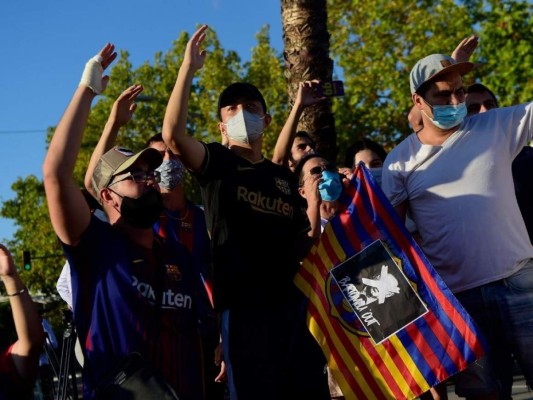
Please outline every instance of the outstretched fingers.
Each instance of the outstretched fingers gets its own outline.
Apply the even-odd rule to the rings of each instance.
[[[205,60],[206,54],[206,50],[201,48],[203,42],[206,36],[206,32],[208,28],[208,26],[204,24],[192,35],[188,43],[186,52],[184,62],[191,65],[196,69],[200,69],[203,65]]]
[[[101,58],[101,64],[104,69],[105,69],[116,59],[117,55],[115,51],[115,47],[112,43],[107,43],[100,51],[98,54]]]

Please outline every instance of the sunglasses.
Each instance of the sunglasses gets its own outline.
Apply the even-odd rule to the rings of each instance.
[[[150,181],[154,181],[159,183],[161,179],[159,171],[141,171],[127,172],[126,176],[108,185],[108,187],[120,182],[127,180],[131,180],[135,183],[139,184],[143,183],[147,183]]]
[[[316,175],[320,174],[325,170],[332,172],[336,172],[337,171],[336,167],[332,164],[328,164],[330,163],[327,164],[316,166],[310,169],[309,172],[310,175]]]

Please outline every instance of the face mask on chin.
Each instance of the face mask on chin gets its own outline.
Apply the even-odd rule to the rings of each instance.
[[[137,198],[133,198],[115,193],[123,199],[120,208],[120,213],[124,222],[136,228],[145,229],[151,228],[160,216],[163,208],[162,196],[157,189],[150,189]]]
[[[450,129],[459,125],[463,121],[467,114],[467,110],[466,106],[464,102],[457,105],[435,105],[431,106],[433,113],[433,118],[429,117],[422,109],[422,111],[431,121],[434,125],[441,129],[445,130]],[[430,104],[426,102],[428,105]]]
[[[264,118],[245,110],[241,110],[237,114],[230,118],[226,124],[226,132],[228,137],[238,142],[247,144],[252,143],[258,139],[262,135],[264,128]]]
[[[324,170],[322,173],[322,177],[323,181],[319,185],[319,192],[323,201],[333,201],[337,200],[340,196],[342,192],[342,185],[339,173],[335,171]]]
[[[155,170],[160,172],[160,179],[159,186],[167,190],[172,190],[179,185],[182,181],[185,171],[185,167],[181,161],[176,159],[168,159],[163,161],[161,165]]]

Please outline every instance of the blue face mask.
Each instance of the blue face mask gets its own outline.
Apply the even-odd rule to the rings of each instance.
[[[374,179],[379,186],[381,186],[382,182],[382,167],[379,167],[375,168],[370,168],[368,169]]]
[[[425,113],[428,118],[432,121],[434,125],[441,129],[450,129],[459,125],[463,121],[467,114],[467,109],[464,102],[457,105],[435,105],[431,106],[433,111],[433,119],[431,118]]]
[[[338,171],[332,171],[324,170],[322,173],[322,177],[323,181],[319,185],[319,192],[323,201],[333,201],[337,200],[340,196],[342,192],[342,185]]]

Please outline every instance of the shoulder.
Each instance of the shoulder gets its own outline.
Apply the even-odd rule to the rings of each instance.
[[[413,133],[403,140],[390,151],[387,155],[384,162],[384,170],[396,169],[393,167],[390,166],[395,166],[399,164],[407,162],[410,158],[417,154],[421,146],[421,144],[417,137],[416,133]]]

